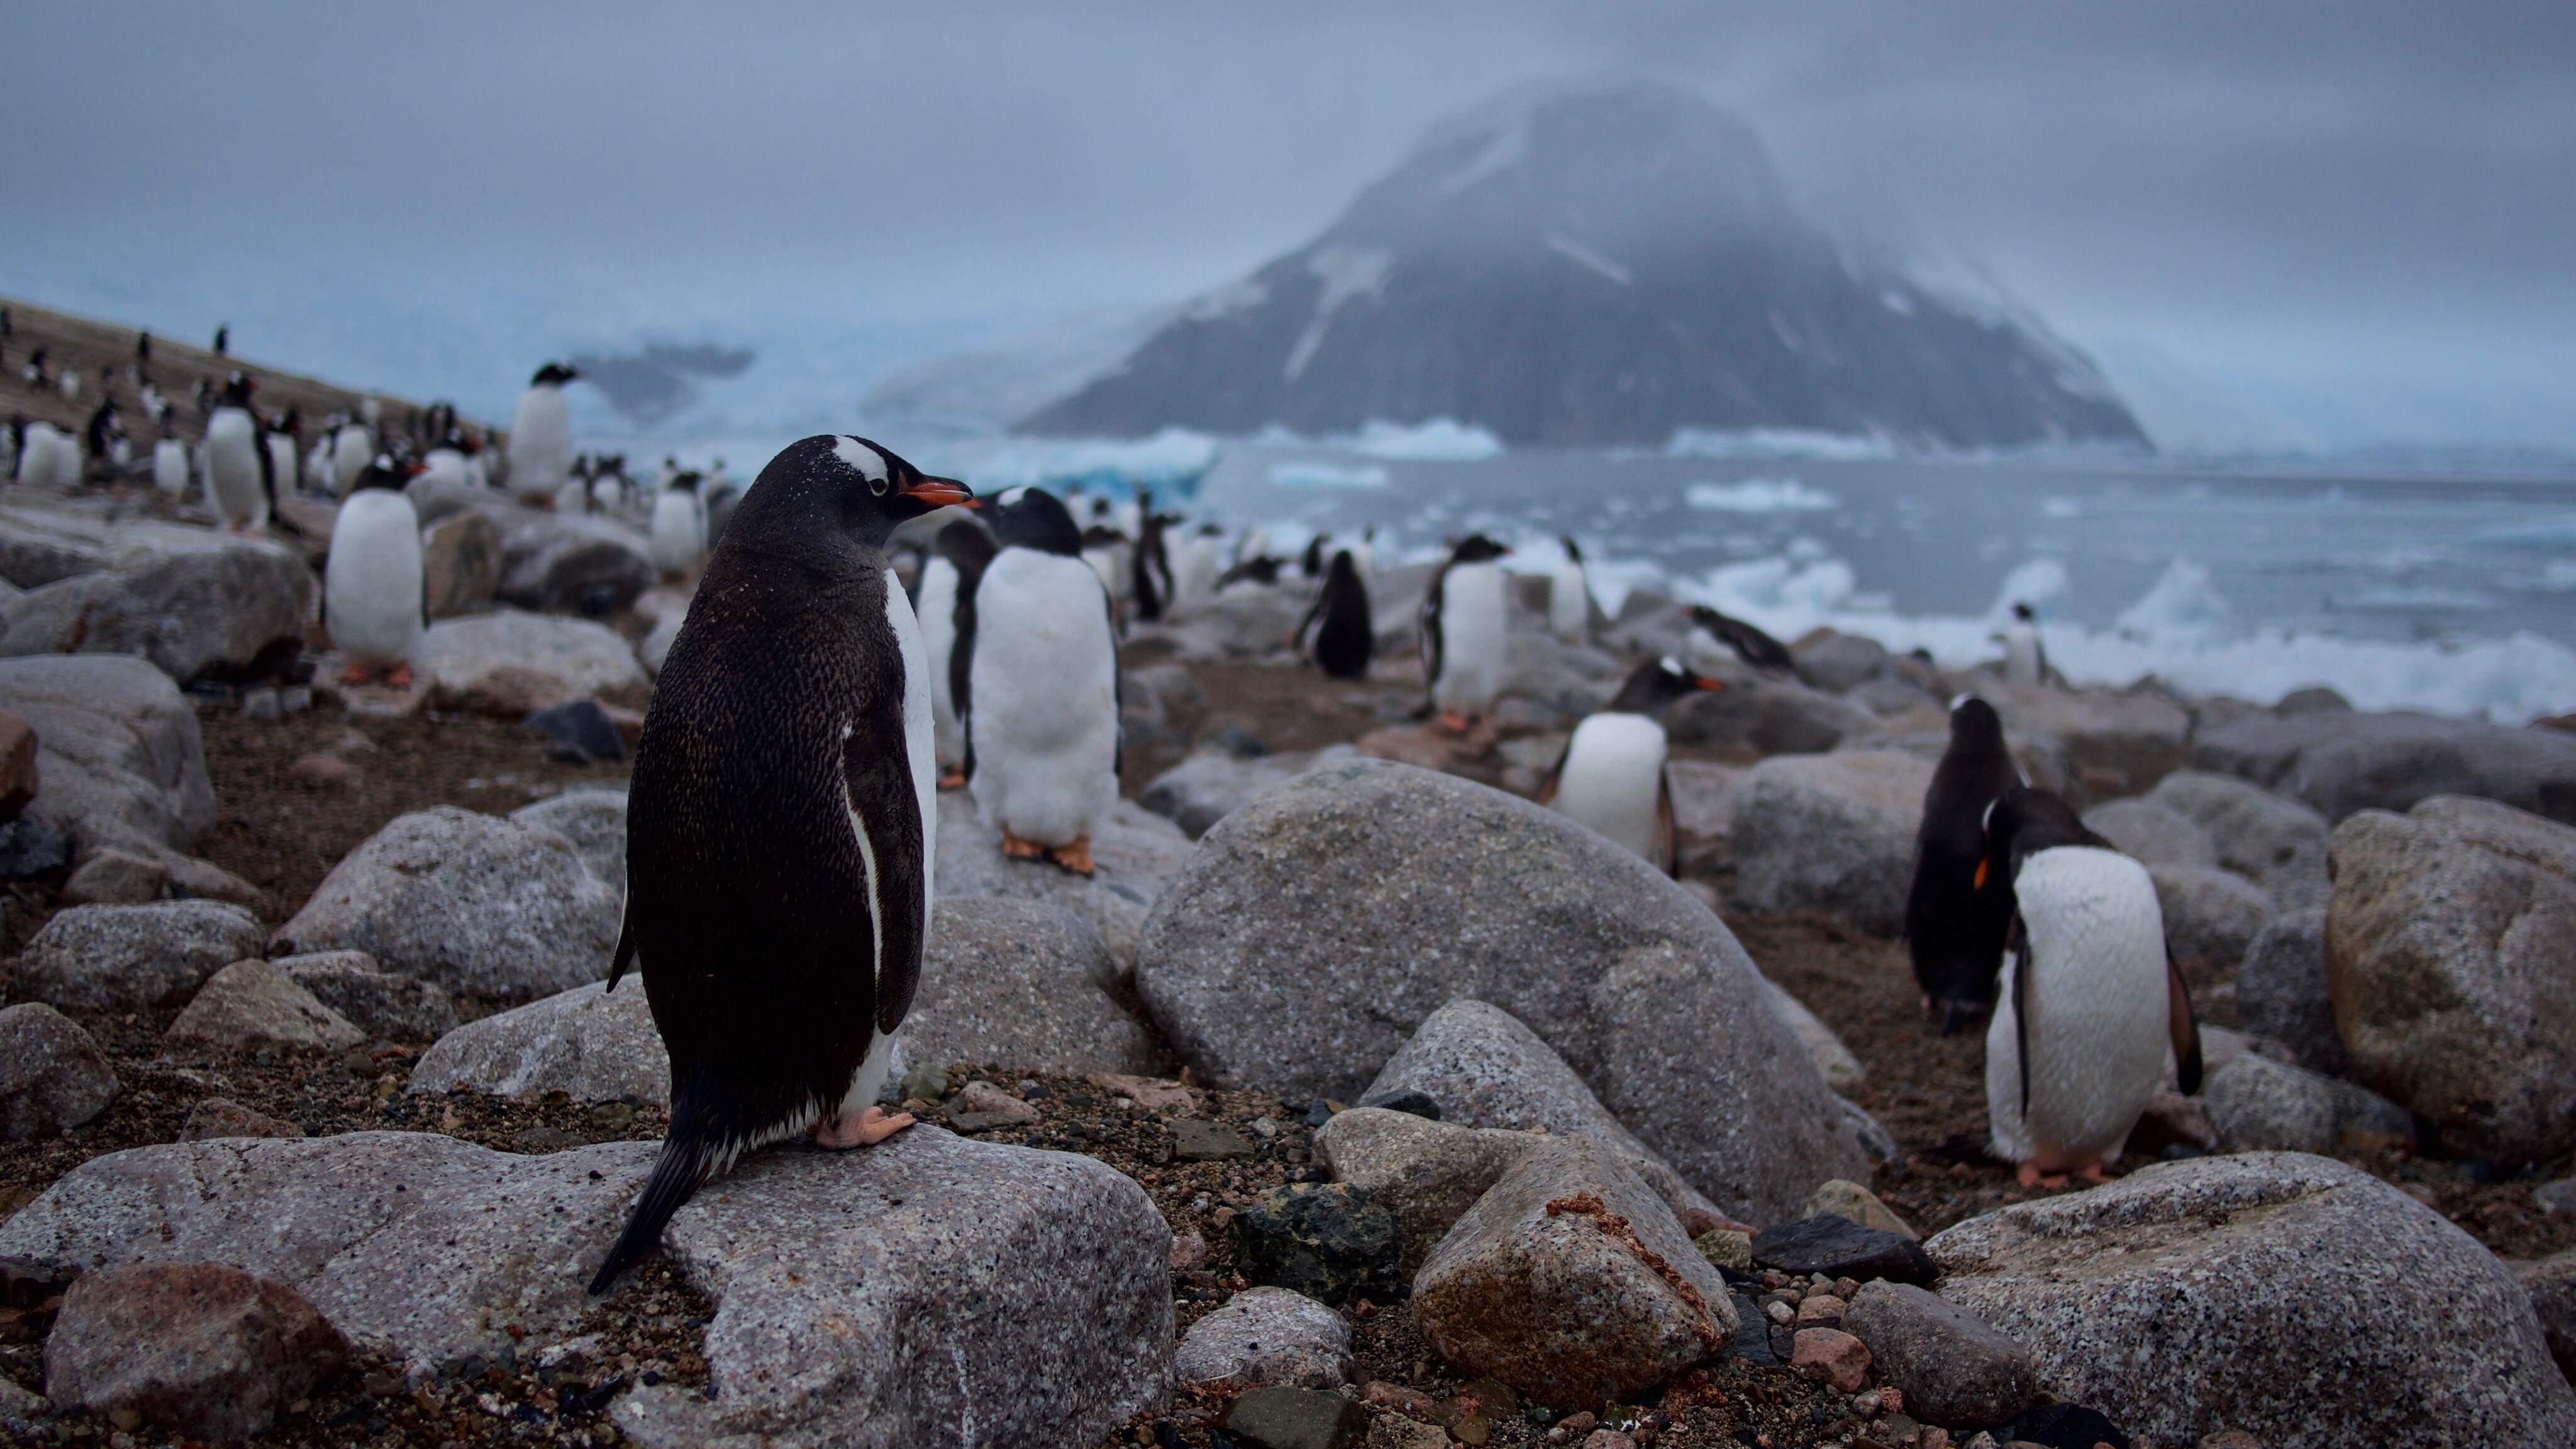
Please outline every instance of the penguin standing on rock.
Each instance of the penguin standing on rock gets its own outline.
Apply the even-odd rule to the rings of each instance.
[[[256,383],[238,370],[231,374],[207,422],[204,441],[207,502],[220,521],[233,532],[255,532],[264,524],[274,507],[273,479],[251,400]]]
[[[919,612],[930,658],[936,742],[942,791],[964,787],[966,748],[962,717],[968,682],[965,662],[971,655],[975,623],[975,592],[999,547],[985,527],[961,518],[944,526],[934,542],[935,552],[923,563],[919,596]]]
[[[1064,504],[1042,489],[1022,486],[1000,494],[991,512],[1000,548],[973,591],[973,625],[954,644],[969,687],[957,701],[966,733],[968,782],[983,821],[1000,830],[1002,850],[1011,858],[1049,861],[1075,874],[1091,875],[1090,836],[1116,803],[1121,755],[1119,682],[1112,598],[1082,554],[1082,533]]]
[[[1306,648],[1307,630],[1314,629],[1310,657],[1331,678],[1350,680],[1365,678],[1373,655],[1375,630],[1369,592],[1349,549],[1336,550],[1320,590],[1298,627],[1296,637],[1299,647]]]
[[[1559,640],[1571,644],[1582,644],[1588,637],[1591,619],[1591,601],[1587,575],[1580,547],[1570,535],[1561,540],[1567,558],[1551,578],[1550,611],[1551,630]]]
[[[864,439],[829,435],[806,438],[777,455],[741,501],[661,671],[638,749],[630,793],[627,911],[607,990],[636,962],[672,1067],[670,1129],[640,1201],[590,1287],[597,1294],[654,1247],[673,1212],[746,1151],[805,1132],[829,1150],[876,1144],[912,1121],[874,1106],[889,1067],[891,1040],[911,1004],[930,918],[936,822],[928,655],[910,604],[889,570],[888,537],[901,521],[971,497],[962,483],[931,477]]]
[[[698,492],[699,474],[669,469],[669,477],[656,496],[650,522],[650,551],[656,568],[665,579],[683,578],[696,569],[706,549],[706,519]]]
[[[323,579],[323,623],[345,661],[343,683],[362,683],[382,672],[396,689],[410,684],[410,659],[424,631],[423,549],[417,509],[402,490],[417,466],[397,464],[390,456],[379,455],[355,482],[335,521]]]
[[[522,501],[554,504],[567,479],[572,459],[572,434],[563,385],[582,376],[578,368],[550,361],[535,372],[516,404],[507,447],[508,473],[513,492]]]
[[[1504,573],[1496,561],[1510,549],[1479,533],[1460,540],[1427,587],[1421,622],[1421,649],[1432,701],[1443,726],[1462,735],[1494,703],[1508,670],[1507,616]]]
[[[1139,488],[1136,541],[1130,557],[1130,589],[1137,619],[1148,622],[1159,621],[1175,599],[1175,580],[1165,541],[1165,528],[1180,521],[1177,516],[1153,512],[1151,491]]]
[[[2011,608],[2012,619],[1992,637],[2005,646],[2003,673],[2007,682],[2018,684],[2039,684],[2047,682],[2048,666],[2034,608],[2026,601],[2016,601]]]
[[[1672,801],[1666,769],[1667,736],[1659,717],[1666,707],[1696,691],[1723,690],[1723,682],[1688,671],[1677,659],[1667,656],[1636,667],[1606,707],[1582,720],[1538,793],[1537,802],[1571,818],[1648,860],[1668,876],[1676,871]]]
[[[1942,1035],[1956,1034],[1991,1009],[2014,904],[2010,878],[1990,863],[1985,830],[1986,811],[2003,793],[2024,783],[2008,751],[2000,718],[1990,703],[1971,694],[1952,701],[1950,739],[1927,790],[1916,846],[1915,867],[1905,912],[1905,932],[1925,1011],[1940,1013]]]
[[[2104,1162],[2116,1158],[2172,1060],[2185,1093],[2198,1092],[2202,1070],[2198,1032],[2187,992],[2166,948],[2158,895],[2146,868],[2085,828],[2064,801],[2046,791],[2016,786],[1993,804],[1986,821],[1990,867],[2009,873],[2015,900],[2003,969],[2005,987],[1987,1034],[1986,1087],[1994,1152],[2017,1163],[2022,1184],[2057,1186],[2072,1172],[2102,1182]]]

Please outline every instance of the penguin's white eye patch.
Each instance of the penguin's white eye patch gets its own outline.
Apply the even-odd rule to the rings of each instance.
[[[837,457],[869,481],[875,494],[882,495],[889,481],[889,472],[884,456],[872,447],[853,437],[842,435],[835,438],[834,450]]]

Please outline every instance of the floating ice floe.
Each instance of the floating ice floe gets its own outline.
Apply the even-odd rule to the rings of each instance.
[[[1268,470],[1268,481],[1273,486],[1307,488],[1362,489],[1381,489],[1390,486],[1391,476],[1385,468],[1373,465],[1344,466],[1321,462],[1304,461],[1275,464]]]
[[[1370,457],[1393,461],[1476,461],[1495,457],[1506,451],[1503,442],[1487,429],[1440,416],[1420,423],[1403,424],[1380,420],[1368,420],[1356,437],[1333,440],[1337,445]]]
[[[1730,484],[1707,482],[1691,484],[1685,489],[1685,501],[1693,508],[1736,513],[1762,513],[1830,510],[1840,506],[1840,499],[1832,493],[1805,485],[1797,478],[1753,478]]]
[[[1893,458],[1898,454],[1892,442],[1878,436],[1799,429],[1760,428],[1745,430],[1722,430],[1684,427],[1677,429],[1665,448],[1666,456],[1720,459],[1776,459],[1797,458],[1836,461],[1867,461]]]
[[[1207,435],[1168,427],[1144,440],[1066,440],[1026,439],[953,445],[924,452],[923,467],[956,472],[980,493],[1034,485],[1060,493],[1074,488],[1117,497],[1129,496],[1138,485],[1187,497],[1217,460],[1216,441]]]

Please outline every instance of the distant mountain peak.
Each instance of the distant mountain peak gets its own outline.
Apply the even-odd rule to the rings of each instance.
[[[1873,434],[1936,448],[2011,447],[2067,439],[2145,441],[2097,369],[2031,317],[1959,304],[1900,272],[1850,261],[1800,212],[1753,128],[1690,90],[1615,78],[1520,87],[1440,125],[1308,244],[1187,303],[1121,360],[1022,419],[1021,431],[1138,436],[1168,425],[1244,435],[1275,424],[1306,435],[1352,432],[1374,418],[1404,423],[1449,416],[1520,444],[1661,444],[1679,429],[1787,428]]]

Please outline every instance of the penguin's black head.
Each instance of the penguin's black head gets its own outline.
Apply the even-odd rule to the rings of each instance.
[[[2025,601],[2015,601],[2012,607],[2012,613],[2016,620],[2027,623],[2035,622],[2035,612],[2031,604]]]
[[[421,464],[397,460],[391,453],[378,453],[352,483],[351,492],[374,488],[401,491],[410,479],[423,470]]]
[[[559,386],[583,376],[581,369],[558,362],[550,361],[536,371],[531,379],[530,386],[547,385]]]
[[[990,510],[994,532],[1003,547],[1018,547],[1070,556],[1080,555],[1083,535],[1064,503],[1041,487],[1020,487],[1007,490],[996,497]]]
[[[1346,548],[1334,552],[1326,577],[1326,592],[1361,587],[1356,564],[1351,551]]]
[[[1511,551],[1507,546],[1479,533],[1469,535],[1455,546],[1450,561],[1454,563],[1486,562],[1504,556]]]
[[[1962,694],[1953,701],[1950,713],[1950,724],[1953,748],[2000,751],[2005,748],[2004,734],[1999,715],[1990,703],[1973,694]]]
[[[2008,867],[2010,876],[2016,876],[2022,864],[2040,851],[2067,846],[2114,847],[2084,826],[2072,807],[2050,791],[2021,785],[2006,792],[1989,806],[1984,816],[1989,868],[1999,865]]]
[[[228,377],[219,399],[219,405],[247,409],[251,407],[252,395],[257,385],[254,379],[239,371],[233,371]]]
[[[742,498],[726,528],[722,547],[731,547],[739,530],[752,539],[770,534],[805,533],[834,523],[866,545],[881,547],[898,524],[943,506],[966,502],[973,494],[959,481],[928,476],[904,459],[867,440],[844,435],[817,435],[796,442],[772,459]]]
[[[962,573],[971,571],[978,576],[998,551],[998,546],[988,529],[970,519],[960,518],[946,524],[934,540],[934,550],[958,567]]]
[[[1561,543],[1569,561],[1574,564],[1579,565],[1584,562],[1580,548],[1571,535],[1561,536]]]
[[[1722,681],[1692,672],[1671,655],[1638,665],[1629,675],[1614,698],[1606,707],[1608,711],[1652,715],[1681,698],[1700,691],[1721,691],[1726,687]]]

